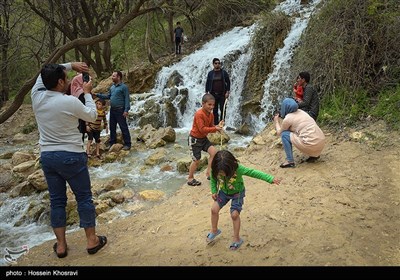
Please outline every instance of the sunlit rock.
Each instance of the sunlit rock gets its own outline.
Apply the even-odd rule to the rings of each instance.
[[[38,169],[33,173],[29,175],[27,179],[35,188],[36,189],[40,191],[43,191],[48,189],[47,183],[42,169]]]
[[[18,151],[14,153],[12,157],[12,163],[14,166],[19,165],[19,164],[28,161],[37,159],[36,158],[36,156],[34,154],[26,152],[20,152]]]
[[[142,199],[152,201],[160,201],[165,197],[165,193],[163,191],[159,190],[144,190],[139,193],[139,195]]]

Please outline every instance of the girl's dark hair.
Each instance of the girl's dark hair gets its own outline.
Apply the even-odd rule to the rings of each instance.
[[[41,70],[41,75],[43,83],[46,88],[46,89],[50,90],[56,87],[59,79],[65,80],[66,76],[66,75],[64,71],[66,69],[63,65],[55,64],[45,64]]]
[[[227,181],[228,180],[235,174],[236,170],[238,167],[238,160],[234,157],[232,153],[226,150],[221,150],[216,153],[214,157],[211,165],[212,173],[212,178],[217,179],[219,173],[222,171],[225,173],[226,177]]]

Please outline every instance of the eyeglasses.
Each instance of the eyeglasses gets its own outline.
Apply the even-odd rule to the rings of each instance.
[[[222,64],[219,62],[214,62],[214,64]]]

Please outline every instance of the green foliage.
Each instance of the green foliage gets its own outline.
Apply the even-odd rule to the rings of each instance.
[[[367,92],[362,90],[355,92],[351,92],[344,89],[338,90],[333,94],[326,96],[321,105],[320,114],[318,118],[319,122],[326,125],[341,126],[353,125],[369,116],[379,120],[384,120],[392,129],[400,130],[400,85],[395,89],[389,89],[379,92],[376,100],[369,98]]]
[[[197,41],[208,39],[210,35],[213,36],[223,31],[236,25],[242,24],[247,19],[252,16],[259,14],[262,11],[270,11],[274,6],[276,4],[274,0],[244,0],[240,1],[234,0],[209,0],[204,2],[204,7],[195,14],[195,29],[192,35],[192,38]]]
[[[339,89],[333,94],[325,97],[322,102],[321,107],[320,113],[318,119],[321,123],[329,125],[349,125],[353,124],[361,119],[367,115],[370,107],[370,102],[365,91],[360,90],[355,92],[351,92],[345,89]]]
[[[400,11],[397,0],[332,0],[323,1],[319,11],[310,21],[306,31],[302,36],[301,43],[293,60],[292,72],[296,73],[306,70],[312,74],[312,82],[320,91],[323,96],[335,93],[340,88],[349,91],[367,90],[369,96],[374,97],[386,84],[396,84],[400,82],[400,67],[399,63],[400,59],[400,20]]]
[[[385,120],[388,125],[397,130],[400,130],[400,85],[398,85],[396,89],[385,90],[379,93],[377,103],[371,111],[371,115],[377,118]]]
[[[35,123],[28,123],[30,124],[26,124],[22,129],[22,133],[24,134],[28,134],[33,131],[37,129],[37,124]]]

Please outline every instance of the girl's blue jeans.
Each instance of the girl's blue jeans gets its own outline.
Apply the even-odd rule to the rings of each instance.
[[[281,138],[286,155],[286,158],[288,162],[294,162],[293,156],[292,145],[292,144],[290,140],[290,134],[291,132],[287,130],[281,132]]]
[[[78,212],[80,220],[80,227],[86,228],[95,226],[95,207],[92,200],[91,184],[87,164],[87,156],[85,152],[80,153],[61,151],[56,151],[52,152],[41,152],[41,163],[48,186],[50,197],[50,203],[51,209],[50,213],[51,225],[53,228],[66,227],[66,206],[67,202],[66,187],[66,181],[74,193],[78,208]]]

